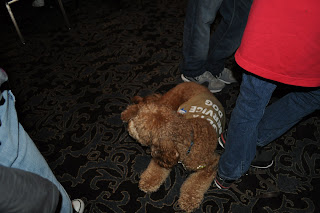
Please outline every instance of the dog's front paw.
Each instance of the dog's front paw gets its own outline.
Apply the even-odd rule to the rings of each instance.
[[[161,167],[152,159],[148,167],[141,175],[139,183],[139,188],[143,191],[147,193],[156,192],[168,176],[170,172],[170,169],[163,168]]]
[[[199,208],[200,205],[203,199],[203,194],[199,193],[184,193],[182,194],[181,194],[178,201],[179,207],[183,210],[187,212],[191,212],[198,208]]]
[[[183,184],[181,187],[180,193],[180,197],[178,201],[178,203],[181,209],[187,212],[191,212],[196,209],[200,207],[201,204],[204,197],[204,195],[209,188],[216,174],[214,170],[210,169],[206,168],[208,169],[204,169],[198,170],[198,171],[191,174]]]
[[[144,191],[146,193],[151,193],[157,191],[161,185],[161,183],[157,182],[159,181],[153,179],[153,180],[149,178],[142,178],[141,176],[141,180],[139,182],[139,186],[140,190]]]

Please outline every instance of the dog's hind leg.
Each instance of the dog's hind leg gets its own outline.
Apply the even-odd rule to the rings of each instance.
[[[160,104],[164,104],[168,106],[173,110],[177,110],[179,106],[189,100],[193,97],[199,94],[207,93],[211,94],[207,87],[201,85],[194,82],[186,82],[179,84],[171,89],[160,98],[158,103]]]
[[[140,190],[145,191],[143,192],[149,193],[157,191],[159,188],[169,175],[171,170],[161,167],[152,159],[147,168],[141,175],[139,183],[139,186]]]

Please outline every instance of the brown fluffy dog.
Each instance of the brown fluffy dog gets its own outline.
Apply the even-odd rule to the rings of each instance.
[[[215,176],[219,157],[215,152],[217,144],[217,133],[207,120],[199,118],[189,118],[177,112],[179,106],[197,95],[205,93],[211,96],[213,96],[207,88],[195,83],[183,83],[178,85],[163,95],[157,94],[151,95],[143,98],[136,95],[133,99],[134,104],[128,106],[126,110],[122,112],[121,117],[124,122],[128,122],[128,128],[129,134],[144,146],[150,146],[151,150],[152,159],[146,170],[142,173],[138,188],[147,193],[155,192],[167,178],[172,168],[180,161],[187,170],[194,171],[182,185],[178,202],[181,209],[185,211],[190,212],[199,207],[203,199],[205,193],[210,186]]]

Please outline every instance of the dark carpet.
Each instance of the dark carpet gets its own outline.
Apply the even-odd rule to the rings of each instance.
[[[120,118],[120,114],[130,102],[130,98],[137,94],[144,95],[156,92],[164,93],[180,82],[179,64],[182,56],[181,52],[186,0],[179,1],[121,0],[92,0],[88,1],[65,1],[66,10],[73,29],[67,30],[57,4],[53,1],[44,8],[31,8],[31,1],[22,1],[14,3],[12,7],[26,41],[25,45],[21,44],[5,8],[1,5],[0,65],[9,75],[12,90],[16,97],[16,106],[20,121],[48,162],[55,174],[72,198],[82,198],[86,205],[85,213],[112,212],[147,212],[151,213],[164,212],[181,212],[177,203],[180,186],[188,175],[180,165],[173,170],[164,185],[156,193],[146,194],[138,189],[139,176],[146,167],[150,159],[146,148],[142,147],[129,136]],[[202,204],[196,212],[231,212],[236,213],[263,212],[319,212],[320,172],[320,127],[319,110],[309,116],[269,146],[274,152],[274,165],[268,170],[251,170],[236,183],[236,187],[227,191],[221,191],[212,186],[206,194]],[[239,91],[239,84],[228,85],[222,92],[216,95],[225,107],[228,120]],[[242,71],[231,56],[226,66],[233,69],[239,77]],[[293,88],[283,86],[278,88],[272,102]],[[264,196],[269,192],[272,196]]]

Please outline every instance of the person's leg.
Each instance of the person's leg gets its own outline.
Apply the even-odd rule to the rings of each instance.
[[[209,49],[210,31],[211,25],[215,19],[218,10],[221,4],[222,0],[189,0],[187,8],[185,21],[184,25],[183,44],[183,60],[180,66],[181,73],[186,76],[193,77],[198,76],[202,74],[206,71],[204,66],[206,62]]]
[[[15,108],[15,99],[11,91],[5,90],[2,94],[2,103],[0,106],[0,117],[1,121],[0,132],[0,164],[4,166],[20,169],[34,173],[39,175],[47,179],[56,185],[60,192],[62,196],[62,204],[61,213],[65,213],[72,212],[72,206],[71,201],[65,190],[62,185],[58,182],[47,163],[29,136],[18,121],[17,114]]]
[[[18,169],[6,167],[0,164],[0,191],[3,193],[0,197],[0,212],[29,212],[54,213],[58,206],[60,195],[58,188],[50,181],[40,176],[33,173]]]
[[[308,115],[315,111],[320,109],[320,89],[310,89],[310,91],[293,92],[286,95],[274,103],[267,107],[263,117],[258,127],[258,137],[257,146],[264,146],[276,139],[282,135],[303,118]]]
[[[251,6],[253,0],[223,0],[219,11],[222,17],[221,21],[212,35],[210,41],[209,53],[205,67],[205,69],[211,72],[214,76],[218,76],[224,69],[226,59],[232,55],[240,45],[241,39],[244,31]]]
[[[266,107],[276,86],[275,84],[258,78],[253,75],[244,73],[240,89],[240,93],[237,99],[236,104],[231,116],[230,122],[228,126],[228,137],[225,146],[225,150],[219,161],[218,174],[222,179],[229,180],[235,180],[239,178],[249,169],[251,162],[255,157],[257,141],[257,128],[260,121],[263,116]]]

